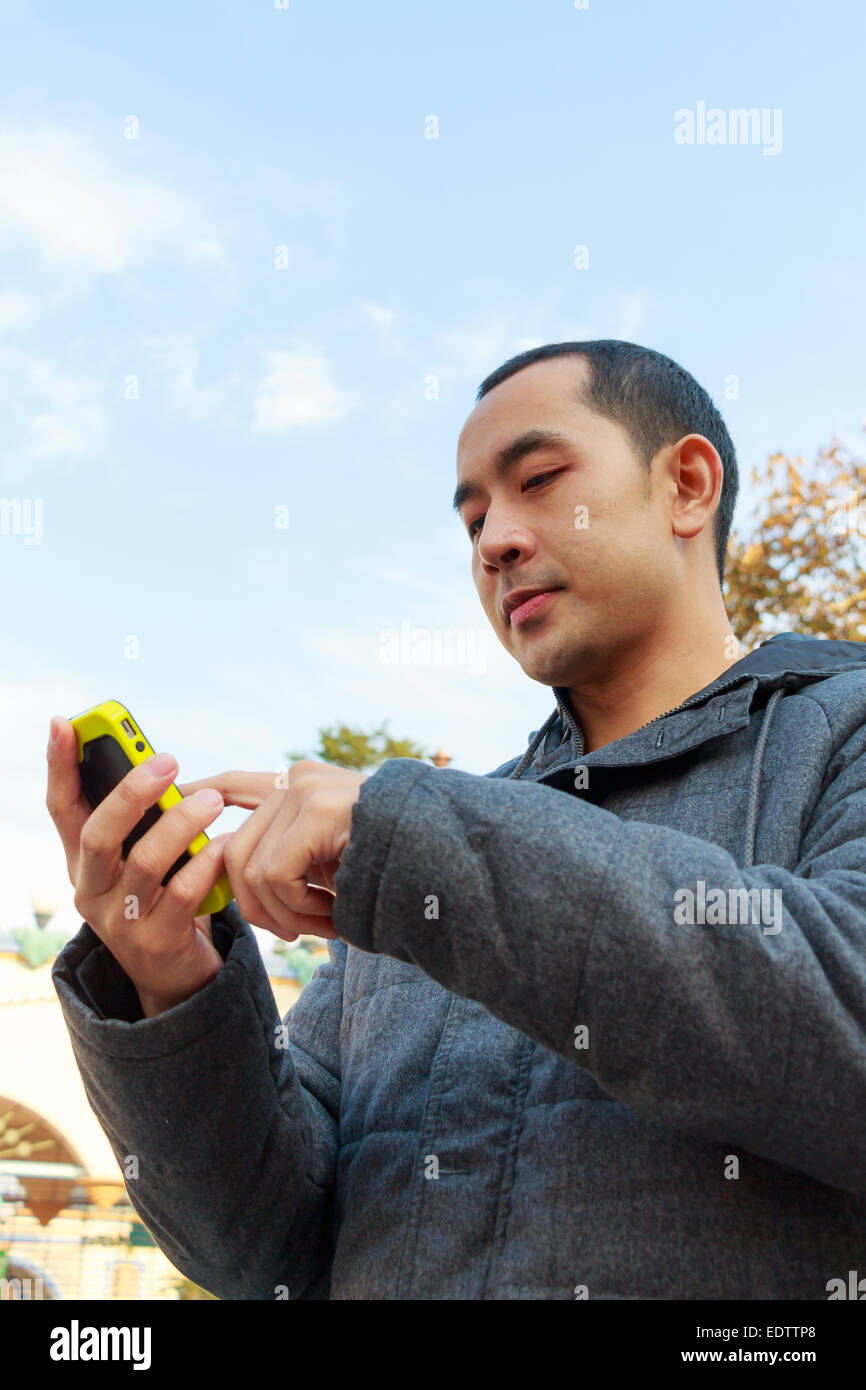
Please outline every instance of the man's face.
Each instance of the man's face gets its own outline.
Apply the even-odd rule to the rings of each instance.
[[[475,484],[479,491],[463,500],[459,514],[472,546],[472,574],[482,605],[500,641],[531,678],[547,685],[577,686],[581,678],[603,680],[638,638],[648,634],[668,600],[674,582],[669,486],[648,486],[648,474],[623,427],[575,402],[575,391],[589,369],[585,358],[571,356],[534,363],[495,387],[476,406],[462,429],[457,448],[458,494],[462,484]],[[557,432],[565,442],[547,443],[522,454],[500,475],[493,466],[499,453],[533,431]],[[502,606],[507,595],[522,589],[555,590],[537,606],[531,603],[507,613]]]

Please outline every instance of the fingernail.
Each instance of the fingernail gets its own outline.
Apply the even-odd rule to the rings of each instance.
[[[211,788],[207,788],[201,790],[196,793],[196,797],[201,800],[207,805],[212,806],[216,806],[222,804],[222,797],[218,790]]]
[[[50,733],[49,742],[53,744],[56,742],[59,734],[59,728],[57,725],[54,717],[52,717],[50,723]]]
[[[171,754],[161,753],[154,756],[148,760],[148,766],[151,773],[156,779],[161,779],[170,771],[174,769],[175,765],[175,761]]]

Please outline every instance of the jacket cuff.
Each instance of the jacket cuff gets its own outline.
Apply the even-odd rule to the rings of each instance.
[[[68,1028],[92,1049],[111,1057],[152,1058],[195,1040],[225,1019],[229,996],[235,995],[239,987],[250,992],[263,1012],[276,1015],[276,1006],[258,946],[250,926],[241,915],[234,901],[211,918],[213,941],[226,963],[216,976],[194,995],[150,1019],[144,1018],[135,985],[86,921],[57,956],[50,975],[60,1001]]]

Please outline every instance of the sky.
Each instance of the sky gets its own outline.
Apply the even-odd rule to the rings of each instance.
[[[451,509],[457,438],[483,378],[508,357],[536,344],[612,336],[654,347],[682,363],[713,396],[737,445],[742,491],[734,526],[747,529],[755,500],[747,474],[776,450],[808,458],[835,437],[853,447],[864,439],[866,282],[862,88],[865,12],[853,3],[737,0],[710,5],[630,0],[442,0],[435,6],[314,0],[55,5],[0,0],[0,504],[6,502],[0,552],[4,660],[0,669],[0,930],[31,922],[33,893],[54,903],[58,929],[78,930],[62,845],[45,807],[47,723],[114,697],[129,707],[156,750],[174,753],[184,782],[231,769],[276,770],[317,746],[318,729],[337,723],[389,731],[451,755],[452,767],[483,774],[519,753],[554,705],[550,689],[526,677],[489,628],[471,579],[471,543]],[[439,660],[421,661],[412,635],[439,633]],[[208,831],[234,830],[249,813],[229,807]],[[764,113],[748,132],[726,117],[742,107]],[[388,661],[387,632],[400,634],[398,661]]]

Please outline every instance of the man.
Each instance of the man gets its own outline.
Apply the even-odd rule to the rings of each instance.
[[[866,670],[860,645],[780,634],[742,658],[725,612],[720,583],[737,486],[734,447],[708,396],[677,363],[636,345],[607,341],[538,348],[508,362],[484,382],[458,442],[458,506],[481,603],[498,637],[529,677],[553,688],[557,706],[524,753],[484,777],[395,758],[370,777],[306,761],[292,766],[288,789],[266,774],[239,772],[180,786],[187,795],[119,861],[121,839],[172,778],[137,767],[91,816],[77,797],[74,733],[65,720],[49,756],[49,805],[63,837],[83,924],[52,970],[88,1096],[125,1172],[131,1202],[177,1268],[223,1299],[825,1299],[866,1262]],[[332,937],[325,962],[281,1024],[249,921],[287,937],[306,930]],[[192,831],[214,819],[191,792],[208,784],[254,812],[232,838],[158,886]],[[190,916],[224,865],[237,900],[210,922]],[[148,910],[131,926],[120,907],[131,890]]]

